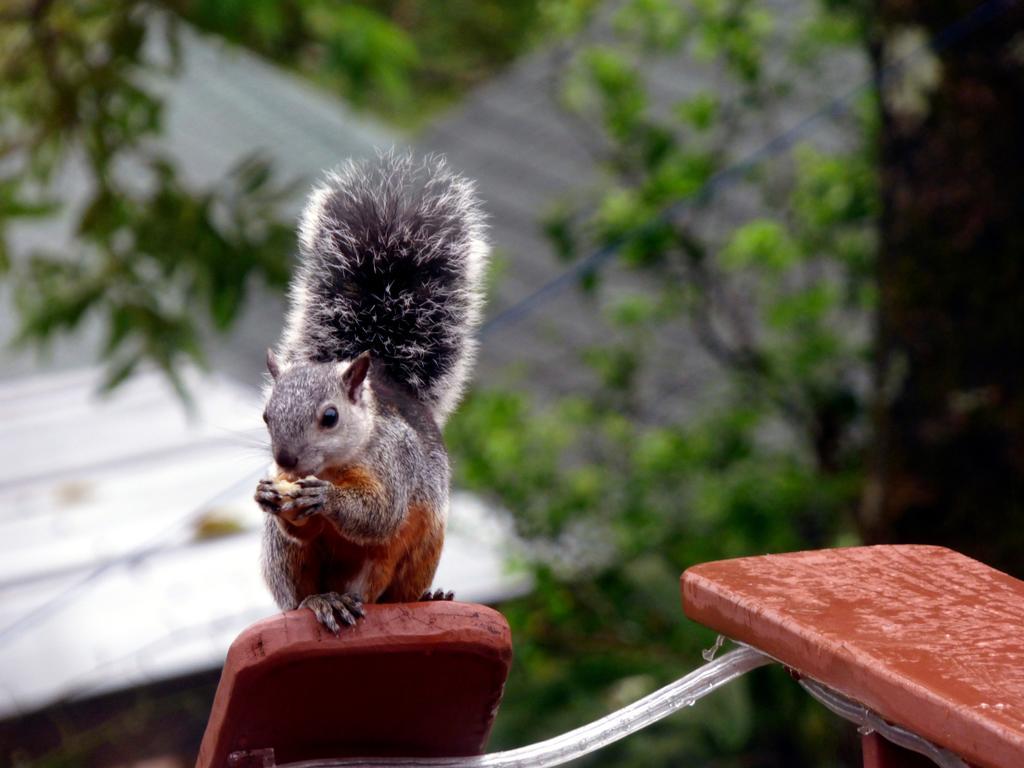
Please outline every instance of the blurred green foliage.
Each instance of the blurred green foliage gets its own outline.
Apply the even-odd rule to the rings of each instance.
[[[87,319],[100,321],[105,337],[102,353],[108,365],[106,385],[113,388],[144,362],[158,365],[185,396],[179,375],[184,357],[203,362],[201,335],[206,326],[225,330],[236,318],[253,279],[281,288],[287,281],[292,228],[279,224],[276,209],[286,190],[272,181],[267,162],[248,157],[214,188],[198,189],[188,185],[159,146],[162,110],[146,79],[176,68],[176,25],[165,15],[163,24],[152,24],[154,5],[143,0],[72,2],[35,1],[7,4],[0,24],[0,68],[5,86],[0,91],[0,267],[9,274],[21,321],[16,342],[44,344],[59,333],[77,330]],[[27,218],[63,213],[72,234],[70,251],[39,248],[12,268],[6,249],[12,225]],[[62,210],[64,188],[83,182],[87,197],[80,208]],[[162,34],[166,57],[147,54],[147,38]]]
[[[565,103],[590,127],[605,181],[593,193],[565,204],[545,224],[560,257],[573,261],[600,247],[618,245],[617,267],[645,276],[640,289],[603,298],[601,272],[589,274],[582,284],[605,309],[612,332],[609,341],[583,354],[600,384],[542,409],[520,392],[475,392],[446,431],[461,484],[491,495],[514,514],[537,586],[530,595],[505,606],[516,640],[516,662],[495,737],[502,746],[546,737],[600,716],[696,666],[713,636],[681,618],[677,577],[689,565],[713,559],[854,543],[853,513],[863,481],[877,202],[871,99],[844,122],[846,149],[827,153],[804,144],[739,180],[755,197],[757,214],[721,234],[700,225],[716,202],[708,196],[677,216],[662,214],[677,199],[698,194],[711,179],[744,156],[742,125],[756,125],[786,91],[787,67],[768,74],[780,56],[802,71],[825,50],[816,36],[821,28],[844,30],[833,45],[854,43],[861,23],[853,6],[822,5],[803,29],[779,35],[771,13],[755,2],[633,0],[620,5],[600,43],[573,49],[564,84]],[[808,700],[778,671],[767,670],[697,707],[592,758],[605,765],[825,766],[854,761],[849,730]],[[665,366],[666,341],[684,330],[696,337],[719,371],[716,391],[679,418],[676,391],[639,389],[645,370]],[[696,93],[667,110],[654,102],[646,78],[658,56],[685,52],[726,74],[724,87]],[[686,352],[674,349],[681,375],[688,364]]]
[[[449,105],[469,88],[488,79],[537,41],[577,27],[597,0],[456,0],[442,4],[412,0],[365,0],[345,3],[323,0],[179,0],[182,15],[199,26],[258,51],[349,99],[353,104],[371,110],[402,126],[416,127],[437,110]]]

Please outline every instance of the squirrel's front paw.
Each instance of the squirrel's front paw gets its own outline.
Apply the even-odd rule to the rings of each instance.
[[[308,596],[300,602],[299,608],[307,608],[311,610],[322,625],[336,635],[340,633],[339,620],[346,625],[353,626],[359,618],[364,617],[363,604],[360,596],[348,593],[327,592],[322,594]]]
[[[267,513],[277,515],[284,500],[281,493],[278,489],[275,481],[268,479],[264,479],[259,481],[256,492],[254,497],[258,505]]]
[[[329,494],[333,489],[333,485],[329,482],[312,476],[308,476],[297,481],[295,489],[288,494],[287,499],[282,506],[282,512],[298,520],[304,519],[322,510],[327,503]]]
[[[288,483],[284,486],[276,481],[265,479],[260,481],[255,497],[256,501],[266,512],[282,517],[292,523],[299,523],[323,509],[332,486],[329,482],[310,476],[294,483]]]

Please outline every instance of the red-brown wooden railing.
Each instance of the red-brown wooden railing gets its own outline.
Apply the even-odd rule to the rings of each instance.
[[[483,606],[453,602],[409,604],[365,606],[366,618],[336,637],[322,627],[308,610],[293,611],[256,623],[241,634],[231,645],[197,762],[197,768],[213,768],[273,765],[306,759],[363,755],[472,755],[482,753],[498,706],[511,660],[511,636],[502,614]]]
[[[689,617],[757,650],[735,651],[615,715],[538,745],[477,758],[457,758],[482,754],[512,657],[510,635],[503,617],[488,608],[457,603],[369,606],[366,620],[336,637],[324,631],[307,611],[290,612],[254,625],[237,639],[230,650],[197,768],[231,765],[259,767],[319,759],[318,767],[345,758],[383,758],[408,766],[554,766],[604,745],[705,695],[711,688],[772,659],[788,667],[812,696],[863,727],[864,768],[915,768],[934,764],[991,768],[1024,768],[1024,583],[948,549],[923,546],[879,546],[748,557],[698,565],[682,574],[683,607]]]
[[[682,577],[683,604],[687,616],[730,637],[756,647],[792,669],[866,706],[885,719],[917,734],[979,766],[990,768],[1024,768],[1024,583],[949,549],[926,546],[878,546],[771,555],[708,563],[690,568]],[[887,747],[883,755],[872,737],[864,765],[876,767],[900,765]]]

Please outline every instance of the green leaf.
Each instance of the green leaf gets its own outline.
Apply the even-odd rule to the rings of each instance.
[[[766,270],[772,272],[780,272],[792,266],[800,257],[799,251],[786,230],[777,222],[765,219],[760,219],[748,223],[737,229],[719,256],[723,265],[732,270],[739,270],[752,268]]]
[[[616,11],[613,23],[618,34],[643,50],[663,52],[671,52],[676,50],[683,40],[686,27],[684,11],[679,4],[670,0],[631,0]]]
[[[682,121],[699,131],[707,131],[712,127],[717,117],[719,108],[719,102],[716,96],[707,92],[703,92],[686,100],[677,103],[674,110]]]
[[[135,372],[142,361],[142,357],[137,353],[119,361],[112,362],[105,373],[101,386],[101,391],[107,393],[111,392],[124,382]]]

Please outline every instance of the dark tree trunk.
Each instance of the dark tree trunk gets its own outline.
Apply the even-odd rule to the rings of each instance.
[[[940,76],[918,112],[888,96],[882,99],[881,174],[883,205],[879,267],[880,303],[876,420],[877,448],[860,519],[867,542],[940,543],[1024,578],[1024,8],[1024,4],[1007,2],[1000,6],[987,3],[988,21],[954,28],[939,56]],[[910,26],[934,36],[970,12],[977,3],[928,0],[881,0],[875,54],[877,69],[891,52],[898,31]]]

